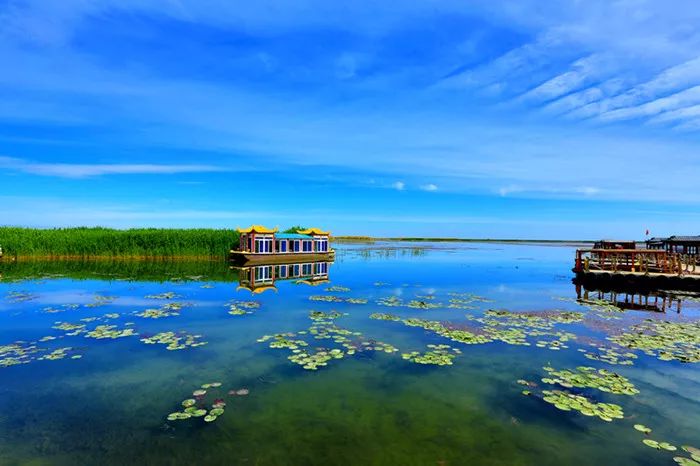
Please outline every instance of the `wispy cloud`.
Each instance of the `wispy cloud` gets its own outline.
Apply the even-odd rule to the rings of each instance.
[[[226,171],[226,169],[218,166],[189,164],[181,165],[149,164],[80,164],[58,163],[38,163],[10,157],[0,157],[0,167],[33,175],[49,176],[69,178],[82,178],[106,175],[144,175],[190,173],[198,173]]]
[[[406,186],[404,182],[402,181],[397,181],[393,183],[392,182],[391,187],[394,189],[400,191],[404,190]]]
[[[424,191],[431,192],[437,191],[438,190],[438,186],[437,185],[432,183],[428,183],[428,184],[421,185],[419,188]]]
[[[615,115],[624,115],[624,109],[617,113],[611,113],[616,110],[637,107],[647,102],[657,100],[659,96],[691,87],[700,83],[700,56],[680,64],[671,67],[658,74],[652,79],[643,83],[636,85],[622,93],[582,107],[571,113],[573,117],[584,118],[600,115],[613,114],[607,119],[615,119]]]

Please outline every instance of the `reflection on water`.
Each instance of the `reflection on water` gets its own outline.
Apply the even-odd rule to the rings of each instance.
[[[238,274],[239,285],[238,290],[247,290],[255,294],[258,294],[268,290],[277,290],[275,283],[281,281],[290,280],[297,284],[303,284],[315,286],[329,282],[329,270],[332,262],[324,261],[319,262],[269,265],[254,265],[242,267],[231,267],[231,270]]]
[[[691,457],[681,445],[700,446],[700,379],[697,362],[700,358],[700,302],[693,294],[663,293],[641,298],[632,290],[573,290],[569,271],[573,248],[529,245],[388,244],[336,245],[337,262],[236,268],[220,262],[89,262],[0,264],[0,465],[190,465],[194,464],[323,465],[449,465],[674,464],[673,456]],[[670,443],[674,452],[645,445],[643,440]],[[650,435],[634,429],[636,423],[651,428]],[[644,337],[643,327],[662,336]]]

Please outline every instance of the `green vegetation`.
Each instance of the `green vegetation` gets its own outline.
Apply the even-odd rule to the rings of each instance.
[[[287,228],[282,232],[285,233],[297,233],[300,231],[308,229],[299,225],[298,225]]]
[[[130,257],[134,258],[175,257],[189,257],[226,258],[232,245],[238,243],[238,233],[233,230],[217,229],[157,229],[153,228],[121,230],[97,227],[93,228],[82,227],[76,228],[42,229],[11,227],[0,227],[0,246],[6,256],[32,257]]]
[[[238,272],[230,270],[221,260],[199,260],[189,257],[184,260],[172,258],[148,260],[131,260],[119,257],[89,258],[82,260],[60,260],[31,257],[18,261],[6,260],[0,261],[0,282],[64,277],[76,280],[119,280],[165,282],[210,281],[223,282],[232,282],[238,279]]]

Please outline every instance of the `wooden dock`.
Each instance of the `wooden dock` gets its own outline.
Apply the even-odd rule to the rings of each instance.
[[[700,266],[697,255],[678,254],[656,249],[578,249],[576,253],[575,265],[573,269],[578,279],[602,284],[606,282],[656,288],[693,290],[700,289]]]

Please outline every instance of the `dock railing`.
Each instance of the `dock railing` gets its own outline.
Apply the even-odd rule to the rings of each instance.
[[[592,271],[601,271],[616,272],[620,271],[642,273],[661,273],[683,275],[700,273],[700,267],[698,267],[698,258],[693,255],[687,255],[675,253],[670,253],[664,250],[648,249],[577,249],[575,264],[573,271],[577,273],[584,273]]]

